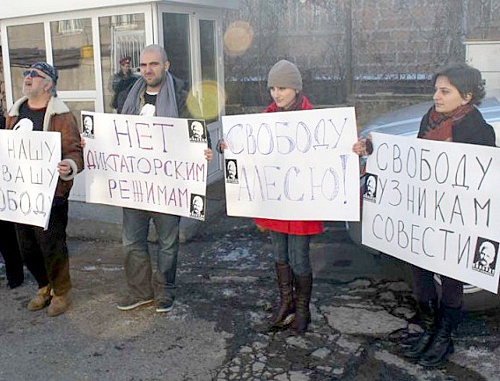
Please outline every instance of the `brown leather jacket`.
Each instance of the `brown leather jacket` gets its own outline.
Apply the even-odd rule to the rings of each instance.
[[[57,98],[51,97],[47,105],[46,113],[44,119],[43,131],[55,131],[61,133],[61,145],[62,151],[61,156],[63,161],[67,162],[72,167],[72,172],[67,176],[63,177],[59,177],[55,193],[55,197],[62,197],[67,198],[73,183],[73,179],[77,174],[83,170],[83,150],[81,144],[81,140],[76,120],[65,103]],[[16,101],[8,113],[6,123],[6,128],[11,130],[15,126],[19,118],[19,108],[27,100],[27,96]]]

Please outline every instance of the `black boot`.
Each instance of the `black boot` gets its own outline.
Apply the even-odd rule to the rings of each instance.
[[[294,310],[293,295],[292,273],[289,265],[285,263],[285,264],[276,263],[275,267],[280,295],[280,304],[278,310],[274,315],[271,321],[270,329],[280,329],[285,327],[292,323]]]
[[[438,327],[433,341],[431,345],[421,358],[418,364],[428,367],[435,367],[443,364],[449,354],[454,353],[454,347],[451,335],[452,330],[457,326],[460,319],[461,312],[460,309],[455,309],[442,306],[440,313]]]
[[[291,328],[297,333],[303,332],[307,329],[308,325],[311,321],[309,306],[312,290],[312,280],[313,282],[312,274],[300,276],[295,276],[296,297],[295,304],[295,320]]]
[[[7,279],[8,281],[8,286],[12,289],[21,285],[24,281],[23,260],[20,252],[16,235],[15,226],[12,222],[0,221],[0,231],[2,231],[2,238],[0,241],[0,252],[4,259]]]
[[[438,310],[438,303],[437,298],[426,302],[419,302],[418,305],[419,314],[424,330],[423,334],[419,337],[418,341],[409,348],[403,351],[402,354],[406,358],[414,360],[418,360],[430,346],[434,337],[436,331],[438,320],[439,311]]]

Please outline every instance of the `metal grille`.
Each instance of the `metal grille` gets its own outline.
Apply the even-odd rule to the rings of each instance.
[[[119,70],[119,62],[121,58],[127,56],[131,57],[131,67],[134,72],[139,68],[140,51],[145,47],[145,34],[143,30],[124,30],[120,28],[113,28],[112,58],[113,56],[112,65],[112,72],[115,72]]]

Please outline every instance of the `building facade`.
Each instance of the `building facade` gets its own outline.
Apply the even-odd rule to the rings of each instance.
[[[203,114],[198,117],[214,120],[208,127],[215,142],[222,134],[220,117],[225,113],[222,27],[221,20],[223,12],[227,7],[238,7],[237,1],[200,0],[196,1],[94,0],[75,0],[71,2],[52,0],[41,2],[30,0],[14,3],[0,0],[0,18],[5,97],[4,108],[9,108],[22,94],[22,74],[26,67],[37,61],[47,61],[59,69],[58,95],[70,108],[79,121],[81,111],[114,112],[112,105],[113,92],[111,86],[113,74],[119,70],[119,60],[126,55],[132,57],[132,69],[138,71],[140,50],[145,46],[154,43],[165,47],[171,61],[171,73],[189,84],[190,96],[201,104]],[[221,158],[217,157],[209,166],[209,182],[222,175]]]

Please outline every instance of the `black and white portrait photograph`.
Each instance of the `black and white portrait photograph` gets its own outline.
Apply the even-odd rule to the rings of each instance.
[[[377,179],[378,179],[377,175],[368,173],[366,174],[365,183],[363,189],[363,199],[374,202],[376,200],[377,188]]]
[[[474,258],[473,265],[473,269],[487,274],[494,275],[498,254],[499,243],[491,240],[480,237],[478,237]]]
[[[82,115],[82,136],[84,137],[93,138],[94,136],[94,120],[93,115],[83,114]]]
[[[226,159],[225,162],[225,174],[226,182],[229,183],[233,183],[237,184],[238,182],[238,176],[237,161],[234,159]]]
[[[190,216],[194,218],[204,219],[205,213],[205,196],[195,194],[191,194],[190,212]]]
[[[189,120],[188,122],[189,134],[189,140],[192,142],[201,142],[206,143],[207,141],[207,136],[205,122],[202,120]]]

